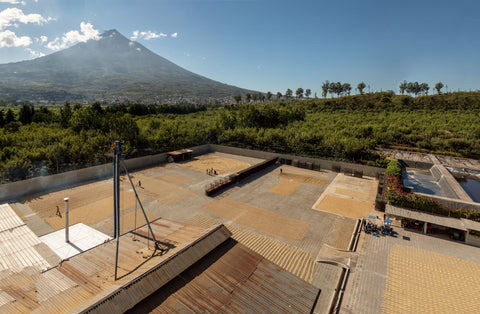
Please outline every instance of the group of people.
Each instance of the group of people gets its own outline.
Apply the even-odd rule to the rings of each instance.
[[[209,168],[211,169],[206,169],[206,173],[209,175],[217,175],[216,169],[215,171],[213,168]]]

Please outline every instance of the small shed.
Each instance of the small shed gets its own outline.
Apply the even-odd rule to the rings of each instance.
[[[184,150],[180,150],[169,152],[167,153],[168,157],[169,158],[167,158],[169,162],[180,162],[186,160],[192,159],[192,156],[193,150],[187,149],[182,149]]]

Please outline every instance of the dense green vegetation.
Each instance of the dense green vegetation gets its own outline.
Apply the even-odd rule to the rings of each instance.
[[[480,156],[480,93],[476,92],[413,97],[384,92],[379,93],[340,97],[331,99],[310,99],[248,104],[238,104],[218,107],[186,105],[182,106],[128,104],[124,105],[101,106],[97,104],[86,106],[67,104],[58,108],[42,107],[33,108],[25,104],[17,106],[9,105],[0,110],[0,157],[1,177],[3,182],[79,168],[109,161],[103,154],[109,152],[112,141],[119,139],[123,141],[127,158],[209,143],[214,143],[284,153],[381,165],[374,147],[396,148],[475,158]]]

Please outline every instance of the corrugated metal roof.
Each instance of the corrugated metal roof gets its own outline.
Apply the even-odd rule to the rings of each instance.
[[[29,269],[16,274],[8,270],[0,273],[0,312],[30,312],[34,310],[52,313],[73,311],[77,312],[86,311],[106,311],[121,312],[131,307],[176,276],[228,238],[231,234],[221,225],[208,229],[181,224],[162,219],[152,223],[152,228],[157,239],[163,243],[164,252],[158,252],[154,257],[150,258],[153,252],[153,243],[142,237],[128,234],[120,237],[118,279],[114,280],[114,268],[116,240],[111,241],[64,261],[56,267],[42,273],[37,269]],[[147,227],[138,230],[140,234],[147,234]],[[11,243],[13,239],[8,239],[6,243]]]
[[[310,283],[312,283],[315,261],[310,253],[299,248],[279,240],[247,230],[231,224],[224,224],[232,234],[232,238],[256,252],[271,261],[275,264],[290,272],[302,279]],[[186,221],[186,223],[206,227],[221,223],[221,221],[201,214],[199,214]],[[285,257],[290,256],[290,258]]]
[[[9,204],[0,204],[0,232],[7,230],[24,225],[26,225],[25,224],[18,216],[14,211]]]
[[[187,270],[132,309],[131,313],[157,312],[162,313],[185,312],[246,312],[291,313],[309,313],[313,309],[319,290],[313,286],[281,268],[234,240],[229,239]]]
[[[38,238],[27,226],[24,225],[0,232],[0,271],[7,270],[14,272],[19,272],[28,267],[36,267],[39,271],[47,269],[50,265],[37,250],[37,245],[42,243]]]
[[[116,241],[112,240],[71,258],[46,271],[42,272],[49,265],[35,249],[44,244],[24,225],[8,229],[0,233],[0,254],[4,254],[4,269],[0,273],[0,312],[22,313],[35,311],[53,313],[76,312],[124,312],[159,289],[164,295],[164,311],[233,311],[242,310],[276,312],[307,312],[311,310],[318,295],[318,289],[282,269],[246,247],[229,238],[231,234],[222,224],[206,228],[161,219],[151,223],[154,235],[160,242],[160,251],[152,258],[153,242],[144,238],[149,235],[147,227],[140,228],[137,235],[127,234],[120,237],[118,279],[114,279],[114,270]]]

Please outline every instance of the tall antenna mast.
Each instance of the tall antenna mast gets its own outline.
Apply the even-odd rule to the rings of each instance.
[[[122,153],[121,142],[117,140],[114,142],[113,155],[113,176],[114,182],[113,186],[114,190],[114,231],[114,238],[120,237],[120,173],[119,168],[121,155]]]
[[[112,146],[113,152],[113,162],[114,170],[113,168],[114,190],[114,237],[116,240],[115,272],[115,281],[119,277],[117,276],[118,262],[119,246],[120,232],[120,162],[122,163],[125,172],[128,178],[133,190],[135,194],[136,200],[140,206],[148,228],[149,233],[151,236],[154,243],[154,250],[152,258],[158,250],[162,251],[159,245],[159,241],[156,239],[149,221],[129,173],[125,163],[122,157],[122,153],[121,142],[117,140]],[[136,211],[135,213],[135,220],[136,218]]]

